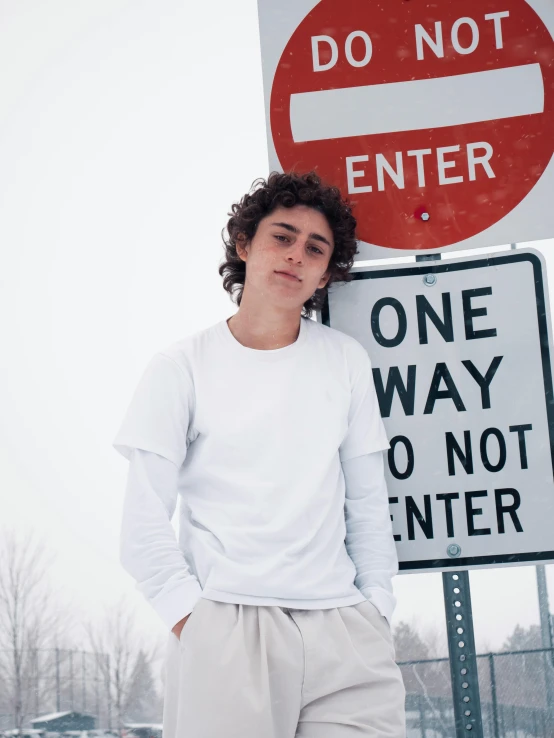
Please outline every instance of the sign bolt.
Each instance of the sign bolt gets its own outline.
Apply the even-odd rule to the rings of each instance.
[[[450,544],[447,548],[447,554],[451,557],[456,557],[460,556],[461,552],[461,547],[457,544]]]
[[[423,281],[426,286],[432,286],[436,284],[437,280],[437,278],[435,274],[431,273],[427,273],[423,278]]]
[[[420,219],[425,222],[429,221],[430,217],[430,213],[428,212],[427,205],[423,204],[416,208],[414,215],[415,217]]]

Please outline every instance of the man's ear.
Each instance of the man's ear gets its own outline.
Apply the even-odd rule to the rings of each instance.
[[[247,237],[243,232],[239,232],[235,238],[237,255],[244,261],[246,261],[248,254],[248,248],[250,243]]]
[[[321,289],[326,286],[327,283],[330,278],[330,270],[327,270],[322,276],[319,283],[318,288],[319,289]]]

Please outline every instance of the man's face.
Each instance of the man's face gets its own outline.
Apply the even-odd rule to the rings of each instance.
[[[329,277],[327,270],[334,246],[333,234],[326,217],[318,211],[305,205],[297,205],[291,208],[279,207],[259,222],[255,237],[243,248],[237,243],[237,251],[246,264],[246,280],[245,289],[254,290],[262,295],[265,300],[275,300],[279,305],[285,300],[290,307],[301,306],[312,297],[316,290],[325,286]],[[289,271],[298,278],[292,279],[277,272]]]

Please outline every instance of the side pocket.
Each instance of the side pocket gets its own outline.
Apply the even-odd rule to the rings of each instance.
[[[387,626],[389,628],[388,621],[385,616],[381,614],[381,613],[377,607],[371,600],[367,600],[368,604],[373,608],[381,620],[383,620]]]
[[[358,605],[361,607],[368,610],[368,617],[378,620],[379,626],[375,626],[380,628],[382,633],[392,645],[393,643],[392,631],[387,619],[381,613],[377,607],[370,600],[366,600]]]

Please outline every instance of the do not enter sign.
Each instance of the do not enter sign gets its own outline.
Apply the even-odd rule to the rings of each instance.
[[[354,205],[360,239],[370,246],[413,252],[431,249],[465,248],[554,236],[554,221],[550,206],[537,205],[530,197],[546,175],[554,177],[548,166],[554,150],[554,45],[550,31],[552,10],[544,0],[466,0],[462,5],[454,0],[431,3],[414,0],[326,0],[302,2],[259,0],[271,168],[301,171],[316,169],[324,179],[338,186]]]

